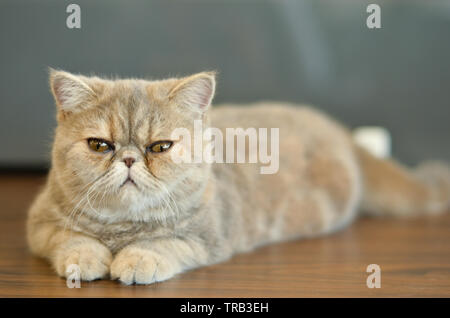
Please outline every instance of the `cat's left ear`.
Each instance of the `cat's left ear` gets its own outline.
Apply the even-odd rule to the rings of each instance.
[[[170,92],[169,95],[169,99],[175,101],[193,111],[199,113],[204,113],[210,106],[214,96],[216,83],[215,79],[216,73],[214,72],[203,72],[185,78],[180,80]]]

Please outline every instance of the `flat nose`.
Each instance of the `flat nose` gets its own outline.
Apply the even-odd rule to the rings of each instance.
[[[135,161],[135,158],[129,157],[125,158],[123,160],[126,166],[129,168],[132,166]]]

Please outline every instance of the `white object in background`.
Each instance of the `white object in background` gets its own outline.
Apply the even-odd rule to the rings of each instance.
[[[382,127],[374,126],[363,126],[357,128],[353,130],[353,137],[356,143],[367,150],[375,156],[381,158],[385,158],[390,157],[391,153],[391,136],[388,130]]]

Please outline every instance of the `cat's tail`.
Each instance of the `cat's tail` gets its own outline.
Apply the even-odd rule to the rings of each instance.
[[[373,215],[411,216],[425,214],[435,214],[450,211],[450,166],[441,162],[426,162],[413,169],[409,169],[401,165],[390,159],[381,159],[376,157],[360,146],[355,146],[357,155],[363,178],[363,190],[362,209],[363,213]]]

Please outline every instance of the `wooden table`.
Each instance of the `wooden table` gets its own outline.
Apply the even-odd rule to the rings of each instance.
[[[191,271],[166,282],[145,286],[125,286],[115,281],[82,282],[79,289],[67,289],[65,280],[56,276],[46,261],[33,257],[26,248],[24,223],[28,206],[45,178],[41,175],[7,174],[0,176],[0,297],[351,297],[450,297],[450,213],[441,216],[406,220],[384,219],[361,219],[342,232],[323,238],[291,242],[260,248],[252,253],[238,255],[228,262]],[[378,264],[381,269],[381,289],[369,289],[366,285],[368,264]]]

